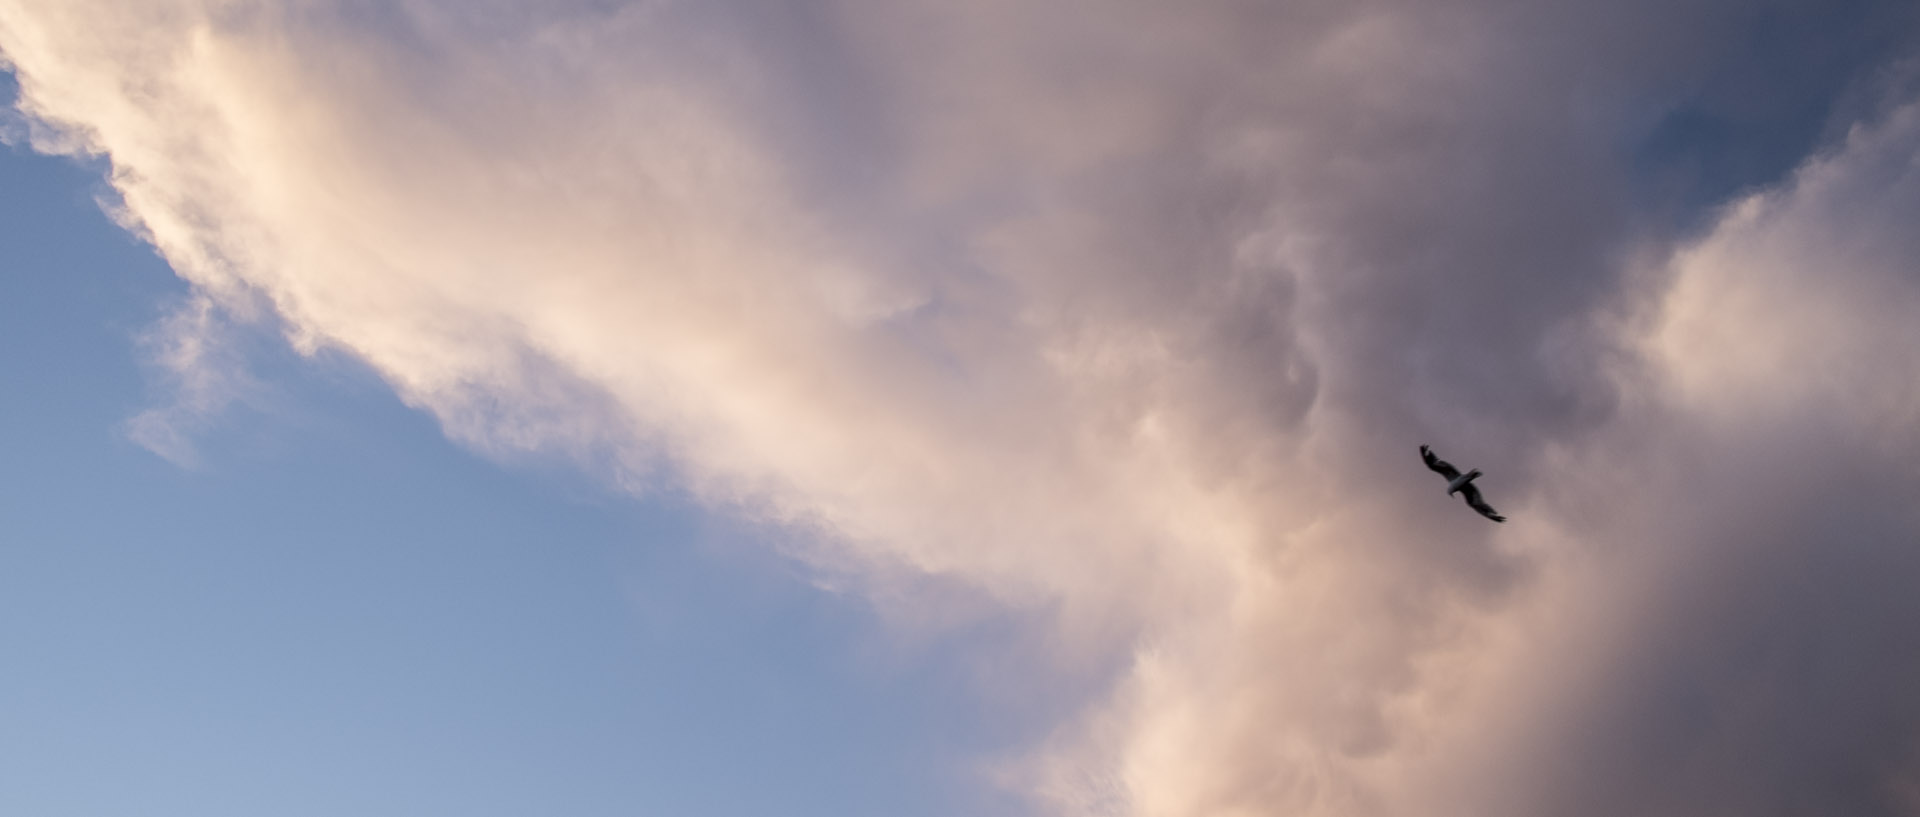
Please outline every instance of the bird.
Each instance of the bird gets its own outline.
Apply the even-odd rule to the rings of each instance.
[[[1420,452],[1428,468],[1448,478],[1447,495],[1460,492],[1469,506],[1482,515],[1496,522],[1503,522],[1507,519],[1485,502],[1477,488],[1470,483],[1483,474],[1480,470],[1474,469],[1465,474],[1433,453],[1427,445],[1420,445]]]

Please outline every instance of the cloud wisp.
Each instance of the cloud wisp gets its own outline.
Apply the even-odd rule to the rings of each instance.
[[[1052,740],[1011,750],[1004,777],[1050,814],[1910,814],[1920,810],[1920,667],[1899,648],[1920,632],[1920,611],[1891,577],[1914,574],[1915,357],[1920,255],[1904,223],[1919,203],[1920,107],[1897,91],[1849,104],[1912,47],[1913,14],[1904,4],[1564,3],[973,2],[847,0],[778,10],[751,3],[516,3],[0,0],[0,41],[44,151],[107,156],[125,217],[226,320],[274,321],[296,348],[353,354],[459,439],[487,451],[560,451],[643,490],[670,484],[720,511],[794,531],[784,546],[898,616],[935,615],[907,601],[916,582],[952,582],[1033,619],[1060,663],[1007,685],[1117,666],[1102,695],[1061,713]],[[1482,469],[1511,523],[1498,529],[1442,498],[1416,456],[1420,442]]]

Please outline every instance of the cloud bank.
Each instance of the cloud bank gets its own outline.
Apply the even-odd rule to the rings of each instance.
[[[784,529],[781,545],[900,617],[937,616],[917,590],[943,582],[1029,616],[1060,665],[993,683],[1044,684],[1052,671],[1112,674],[1042,745],[1010,748],[1004,776],[1044,813],[1070,815],[1916,814],[1920,800],[1920,607],[1904,580],[1916,574],[1920,255],[1908,224],[1920,201],[1920,104],[1902,81],[1917,22],[1909,4],[1579,3],[932,2],[720,3],[0,0],[0,40],[40,150],[109,158],[120,213],[225,320],[273,322],[297,349],[354,355],[460,440],[492,453],[561,452],[638,490],[680,489],[713,508]],[[1487,472],[1488,498],[1514,521],[1495,528],[1446,497],[1413,452],[1420,442]],[[210,329],[180,320],[181,350]],[[219,402],[196,391],[173,414]]]

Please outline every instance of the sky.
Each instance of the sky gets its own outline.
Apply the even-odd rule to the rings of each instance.
[[[261,389],[196,432],[200,460],[184,469],[138,445],[127,426],[168,394],[143,340],[190,291],[148,247],[110,221],[97,206],[103,164],[40,156],[18,146],[0,153],[0,246],[6,247],[0,313],[6,453],[0,476],[0,812],[43,815],[278,815],[979,814],[1005,809],[1000,791],[979,785],[972,759],[1023,733],[1019,708],[989,714],[950,679],[951,663],[923,648],[881,653],[871,613],[842,597],[817,591],[789,562],[758,558],[738,530],[671,497],[634,498],[550,463],[502,467],[454,444],[351,359],[302,360],[269,332],[247,339],[246,365]]]
[[[0,429],[0,810],[29,814],[758,814],[1127,816],[1920,815],[1920,236],[1920,8],[1909,2],[1751,2],[886,1],[0,0],[0,137]],[[1506,524],[1477,517],[1418,462],[1421,443],[1469,469]]]

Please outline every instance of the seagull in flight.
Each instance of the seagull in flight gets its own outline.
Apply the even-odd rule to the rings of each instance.
[[[1474,469],[1464,475],[1451,464],[1438,458],[1426,445],[1421,445],[1420,451],[1427,467],[1449,479],[1447,495],[1461,492],[1467,504],[1482,515],[1496,522],[1505,522],[1505,517],[1497,513],[1482,497],[1478,489],[1470,483],[1483,474],[1480,470]]]

